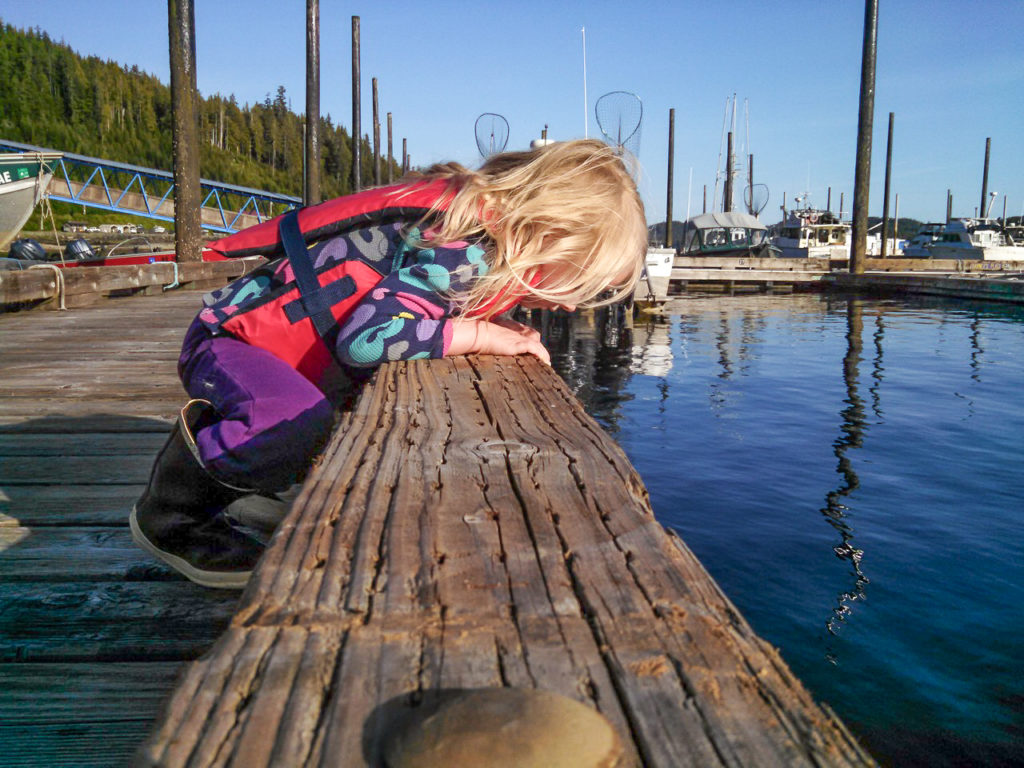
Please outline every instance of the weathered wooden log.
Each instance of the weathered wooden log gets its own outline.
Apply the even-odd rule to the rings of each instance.
[[[656,766],[869,765],[872,761],[832,712],[816,703],[770,645],[758,638],[681,540],[655,522],[643,484],[621,450],[592,420],[552,370],[533,358],[471,357],[390,364],[382,368],[342,423],[255,572],[230,627],[207,656],[189,667],[136,761],[147,765],[376,765],[399,728],[468,690],[509,687],[547,690],[566,695],[604,714],[626,746],[623,764]]]
[[[155,289],[159,294],[165,287],[180,286],[197,287],[207,284],[224,283],[253,269],[258,262],[251,258],[213,262],[159,262],[141,265],[61,268],[57,267],[0,272],[0,312],[6,307],[42,302],[46,308],[58,309],[62,301],[65,307],[84,306],[113,293]]]

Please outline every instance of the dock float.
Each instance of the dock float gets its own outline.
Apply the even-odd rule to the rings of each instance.
[[[553,370],[531,357],[473,357],[393,363],[381,368],[342,422],[271,542],[226,630],[207,654],[189,665],[137,757],[137,764],[167,766],[377,766],[430,715],[470,694],[507,689],[543,690],[564,696],[602,714],[619,736],[622,766],[862,766],[874,763],[833,713],[813,700],[773,647],[757,636],[681,540],[656,522],[643,483],[620,449],[588,415]]]
[[[862,274],[836,273],[828,276],[828,286],[843,290],[880,291],[888,293],[933,295],[975,300],[1024,303],[1024,272],[927,273],[887,271],[883,272],[866,272]]]

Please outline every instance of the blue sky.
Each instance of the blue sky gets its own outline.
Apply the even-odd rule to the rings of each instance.
[[[634,91],[643,101],[640,186],[651,222],[665,218],[669,108],[676,109],[674,219],[701,212],[704,184],[712,195],[718,170],[727,98],[737,96],[737,152],[754,154],[755,181],[770,188],[765,220],[777,221],[783,192],[790,207],[798,194],[823,207],[830,186],[834,209],[843,193],[847,213],[852,199],[864,5],[860,0],[757,2],[698,2],[624,1],[480,3],[446,1],[377,0],[361,5],[321,0],[321,113],[351,127],[351,16],[361,17],[362,132],[371,132],[371,76],[379,79],[381,115],[392,112],[397,153],[406,137],[414,165],[453,159],[472,165],[480,162],[473,131],[476,116],[487,111],[505,115],[510,126],[509,148],[523,148],[547,126],[552,139],[599,135],[593,109],[598,96],[616,90]],[[900,215],[931,221],[944,217],[946,189],[953,191],[955,215],[973,215],[980,202],[985,140],[993,139],[988,190],[998,192],[992,212],[1016,215],[1024,211],[1024,0],[881,0],[870,213],[881,215],[888,113],[895,112],[892,194],[900,195]],[[202,94],[234,94],[240,103],[260,102],[283,84],[296,112],[305,110],[305,3],[255,0],[242,3],[196,0],[198,83]],[[169,82],[166,3],[99,0],[7,0],[0,17],[17,28],[39,27],[79,52],[137,66]],[[586,28],[586,110],[582,34]]]

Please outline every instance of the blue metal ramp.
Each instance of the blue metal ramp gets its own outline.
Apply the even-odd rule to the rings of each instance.
[[[168,222],[174,221],[174,179],[170,172],[64,152],[62,159],[54,164],[55,171],[47,190],[49,200],[70,203]],[[302,204],[301,198],[208,180],[201,179],[202,204],[201,219],[203,228],[215,232],[230,233],[261,222]],[[0,151],[23,152],[30,151],[60,152],[55,150],[0,139]]]

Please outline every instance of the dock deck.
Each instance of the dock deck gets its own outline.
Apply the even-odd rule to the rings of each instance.
[[[5,766],[75,765],[80,766],[124,765],[149,729],[184,664],[206,652],[229,623],[239,594],[203,589],[163,567],[132,543],[127,524],[128,512],[145,485],[153,457],[165,439],[184,394],[174,369],[183,333],[199,304],[201,294],[194,291],[122,299],[85,309],[0,314],[0,753]]]
[[[281,527],[243,597],[191,585],[132,545],[125,521],[183,396],[174,365],[182,333],[198,305],[198,293],[179,293],[127,299],[72,313],[36,312],[0,316],[0,655],[0,736],[6,765],[121,765],[142,745],[139,760],[154,764],[374,765],[400,718],[468,688],[513,686],[554,690],[602,711],[622,737],[627,765],[868,765],[872,762],[832,713],[814,702],[772,647],[757,637],[681,541],[654,521],[643,485],[619,448],[600,430],[551,370],[531,359],[473,358],[385,366],[345,421]]]

